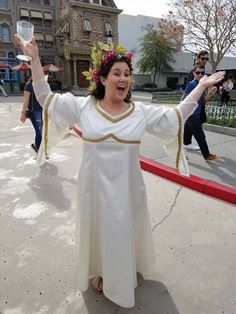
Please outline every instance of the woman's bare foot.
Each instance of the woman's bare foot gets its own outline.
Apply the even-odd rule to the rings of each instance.
[[[93,278],[92,283],[92,287],[96,293],[100,294],[103,293],[103,281],[102,277],[98,276],[97,276]]]

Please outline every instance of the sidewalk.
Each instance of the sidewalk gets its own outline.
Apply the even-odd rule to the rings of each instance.
[[[122,309],[102,296],[95,295],[92,290],[82,294],[75,294],[75,192],[77,185],[77,174],[81,159],[82,141],[72,133],[65,138],[55,149],[46,165],[39,167],[34,166],[35,156],[30,147],[33,137],[33,131],[29,121],[24,125],[19,122],[19,113],[21,109],[17,104],[0,104],[1,121],[0,130],[1,143],[0,160],[0,177],[1,181],[0,200],[0,244],[1,248],[0,261],[0,314],[135,314],[214,314],[218,313],[231,314],[236,313],[236,257],[235,253],[236,231],[236,215],[235,206],[206,196],[165,180],[143,171],[146,184],[157,260],[153,271],[139,278],[139,285],[136,291],[136,306],[131,309]]]

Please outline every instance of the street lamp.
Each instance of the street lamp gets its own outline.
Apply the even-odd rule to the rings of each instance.
[[[112,41],[113,36],[110,30],[109,30],[107,34],[106,35],[106,40],[108,44],[111,40]]]

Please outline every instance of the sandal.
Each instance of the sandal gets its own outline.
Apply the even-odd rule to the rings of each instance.
[[[99,294],[103,293],[103,281],[102,277],[98,276],[96,276],[95,278],[94,276],[92,283],[92,287],[97,294]]]

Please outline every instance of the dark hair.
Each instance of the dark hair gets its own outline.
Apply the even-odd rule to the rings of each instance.
[[[125,62],[128,66],[130,70],[131,75],[133,70],[131,63],[126,56],[123,56],[119,55],[114,58],[111,59],[108,63],[104,64],[102,64],[99,72],[102,77],[106,78],[108,75],[113,65],[118,62]],[[105,95],[105,89],[104,85],[100,82],[99,82],[95,90],[91,92],[91,95],[95,97],[97,99],[103,99]],[[129,103],[131,99],[131,93],[129,90],[128,93],[125,99],[123,100],[128,103]]]
[[[197,57],[198,58],[199,58],[203,55],[204,55],[208,54],[209,56],[209,54],[207,50],[202,50],[198,52]]]
[[[205,69],[205,67],[203,66],[195,65],[193,69],[192,70],[194,73],[198,67],[199,68],[206,70]]]

